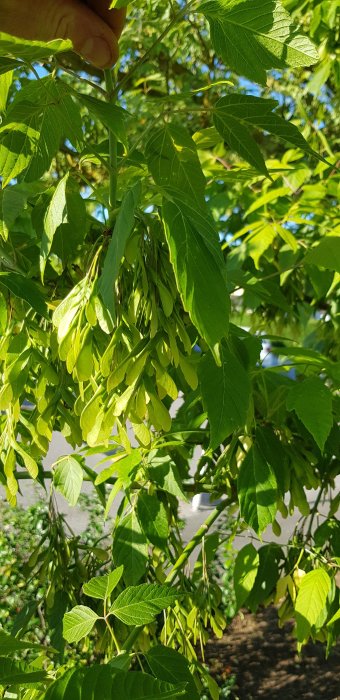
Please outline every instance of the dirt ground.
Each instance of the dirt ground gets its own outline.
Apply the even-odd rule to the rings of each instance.
[[[277,611],[273,608],[268,608],[254,615],[245,614],[243,621],[239,615],[233,621],[222,639],[209,642],[206,651],[206,660],[212,673],[219,683],[233,673],[236,677],[236,686],[230,697],[236,700],[251,700],[258,698],[269,700],[340,700],[340,645],[334,648],[328,659],[325,659],[325,647],[320,644],[310,644],[305,647],[300,658],[296,653],[296,643],[290,633],[289,626],[279,630],[277,623]]]

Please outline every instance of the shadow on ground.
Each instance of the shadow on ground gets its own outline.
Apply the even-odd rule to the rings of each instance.
[[[328,659],[325,659],[325,647],[319,643],[306,645],[300,658],[296,653],[296,643],[290,633],[291,629],[287,624],[284,629],[279,629],[277,623],[277,611],[273,608],[268,608],[255,615],[245,614],[243,621],[239,615],[234,619],[223,639],[209,642],[206,651],[206,660],[212,673],[218,681],[225,679],[231,674],[236,674],[236,691],[229,697],[241,700],[252,700],[258,698],[269,700],[300,700],[304,699],[323,700],[340,700],[340,644],[334,649]]]

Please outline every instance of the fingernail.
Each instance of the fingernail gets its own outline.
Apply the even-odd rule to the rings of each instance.
[[[80,49],[80,53],[82,54],[85,59],[99,67],[102,68],[111,66],[113,62],[113,53],[111,49],[106,40],[101,37],[91,37],[86,41]]]

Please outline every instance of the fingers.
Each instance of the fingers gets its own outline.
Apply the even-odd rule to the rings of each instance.
[[[111,66],[118,60],[118,39],[123,27],[123,15],[121,11],[110,12],[107,8],[110,0],[95,2],[91,0],[92,8],[79,0],[35,0],[33,11],[31,0],[0,0],[0,24],[2,30],[24,39],[48,41],[58,38],[71,39],[76,52],[99,68],[106,68]]]
[[[124,27],[126,15],[126,8],[117,9],[109,10],[110,0],[87,0],[87,5],[97,13],[106,23],[112,30],[118,39],[120,37]]]

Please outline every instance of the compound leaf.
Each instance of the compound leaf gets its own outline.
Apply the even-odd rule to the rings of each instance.
[[[217,53],[221,56],[226,65],[242,75],[262,84],[266,84],[266,71],[273,68],[279,69],[288,66],[296,67],[314,65],[319,59],[315,46],[308,37],[300,33],[294,26],[289,15],[283,6],[280,0],[209,0],[201,5],[199,9],[208,19],[210,26],[211,40]]]

